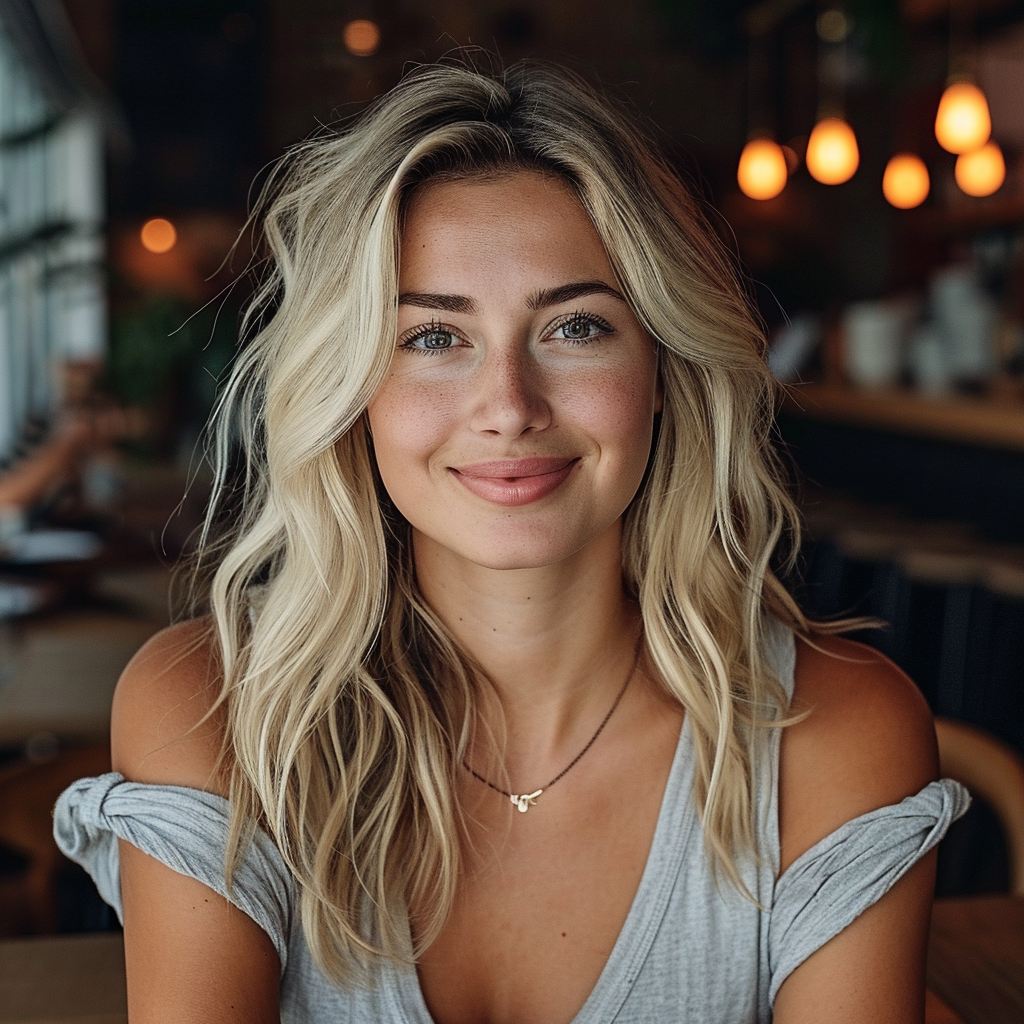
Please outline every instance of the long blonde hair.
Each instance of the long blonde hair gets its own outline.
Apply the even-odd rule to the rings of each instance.
[[[560,176],[595,223],[625,296],[658,347],[664,406],[648,473],[625,518],[622,576],[641,609],[647,649],[666,689],[686,710],[697,753],[695,794],[710,857],[742,889],[738,860],[756,849],[752,781],[760,735],[786,711],[786,695],[763,656],[768,615],[802,632],[809,626],[770,566],[799,528],[769,440],[776,386],[763,360],[764,339],[733,266],[687,189],[629,114],[565,71],[528,63],[495,73],[456,62],[418,68],[344,131],[308,141],[288,154],[267,188],[261,216],[270,258],[247,320],[252,338],[239,354],[215,417],[215,492],[200,558],[215,566],[207,598],[224,674],[219,706],[224,709],[233,819],[229,871],[255,824],[269,832],[300,885],[304,932],[317,963],[339,983],[354,983],[377,957],[412,958],[435,939],[451,908],[460,870],[460,820],[454,786],[477,719],[484,681],[416,591],[407,528],[380,485],[363,421],[366,406],[385,377],[394,347],[401,217],[412,192],[426,181],[527,168]],[[410,948],[407,907],[416,907],[417,943]],[[212,527],[228,509],[231,527],[218,541]]]

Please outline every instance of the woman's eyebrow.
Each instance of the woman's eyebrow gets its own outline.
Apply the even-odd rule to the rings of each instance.
[[[549,289],[544,289],[532,295],[528,301],[529,307],[535,310],[550,306],[559,304],[591,294],[605,294],[624,302],[624,297],[614,288],[601,281],[588,281],[568,284]]]
[[[450,294],[411,292],[399,294],[398,305],[408,305],[457,313],[474,314],[476,310],[473,300],[468,297]]]
[[[614,288],[601,281],[588,281],[567,284],[536,292],[526,301],[529,308],[536,310],[570,301],[591,294],[605,294],[624,302],[624,297]],[[476,306],[472,298],[453,294],[413,292],[407,292],[399,295],[397,304],[471,315],[476,314]]]

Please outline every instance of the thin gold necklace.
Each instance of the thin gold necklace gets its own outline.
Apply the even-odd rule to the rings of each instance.
[[[641,644],[638,639],[634,659],[628,674],[614,702],[590,740],[569,764],[544,787],[528,794],[513,794],[501,788],[474,770],[467,762],[463,760],[463,767],[475,778],[511,801],[521,813],[526,813],[531,806],[535,806],[537,799],[570,771],[588,751],[600,735],[618,706],[634,674],[639,661]]]

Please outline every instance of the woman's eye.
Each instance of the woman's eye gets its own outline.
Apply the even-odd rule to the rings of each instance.
[[[439,329],[430,329],[407,338],[400,347],[406,349],[420,351],[443,351],[455,347],[457,340],[456,336],[450,331]]]
[[[563,321],[552,332],[551,336],[557,340],[564,340],[572,342],[588,341],[601,335],[612,333],[612,328],[604,321],[591,316],[581,316],[577,315]]]

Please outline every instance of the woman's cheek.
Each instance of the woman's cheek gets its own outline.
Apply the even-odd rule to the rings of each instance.
[[[387,385],[369,406],[369,419],[377,460],[383,475],[386,468],[411,468],[411,463],[425,461],[451,437],[456,416],[456,402],[445,387],[410,384],[396,387]]]
[[[653,377],[619,374],[595,375],[590,381],[578,381],[574,387],[565,388],[563,395],[562,407],[568,418],[597,440],[609,443],[634,442],[640,446],[649,445],[655,401]]]

